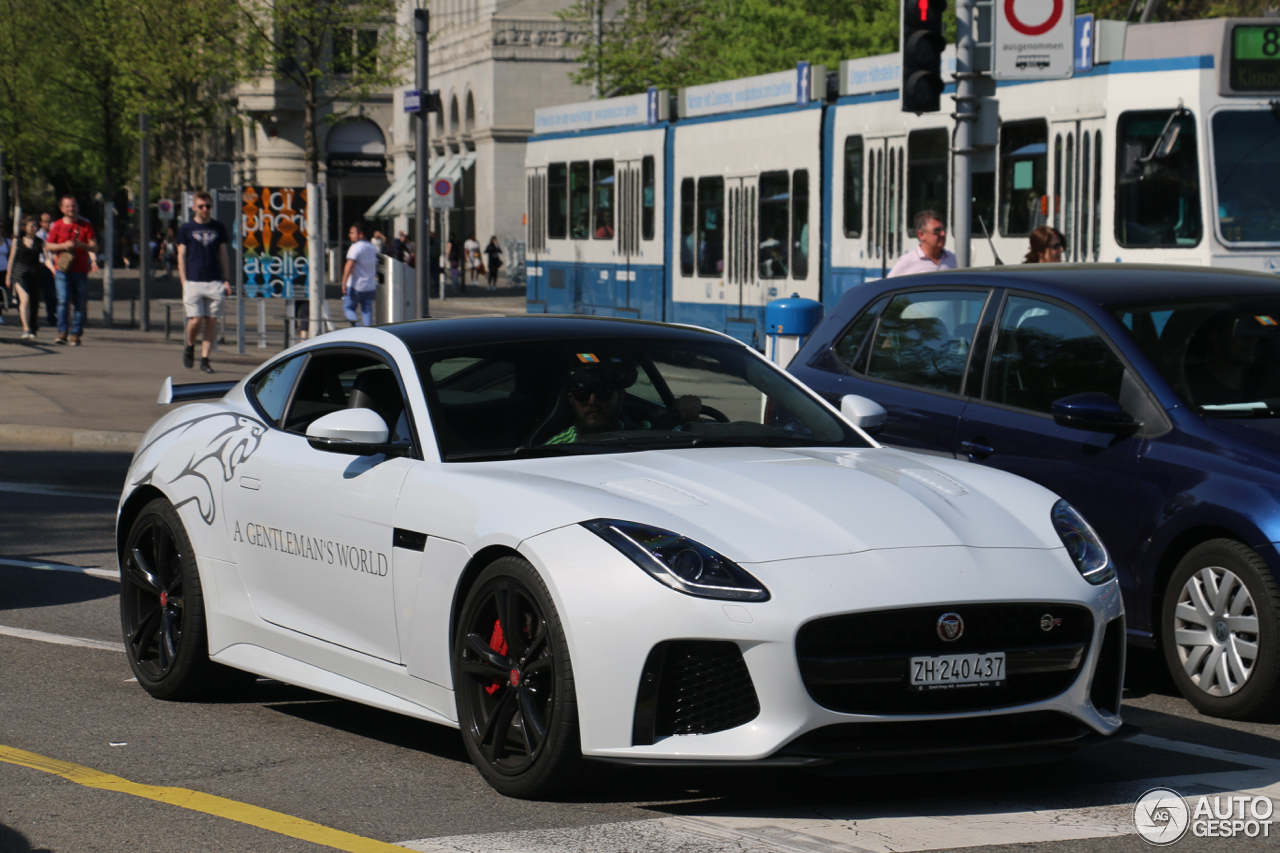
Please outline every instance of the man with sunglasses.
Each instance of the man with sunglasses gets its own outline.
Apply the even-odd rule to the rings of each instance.
[[[547,440],[546,444],[575,443],[592,434],[623,430],[664,428],[667,422],[672,426],[696,420],[702,407],[700,398],[688,395],[676,399],[672,411],[667,411],[656,421],[636,422],[627,416],[621,407],[627,390],[637,379],[637,369],[613,359],[607,361],[584,361],[585,366],[570,371],[568,399],[575,415],[575,423]],[[593,353],[577,356],[580,360],[597,358]]]
[[[194,219],[181,225],[177,233],[178,271],[182,284],[184,307],[187,320],[183,363],[186,368],[193,368],[195,338],[202,324],[204,328],[200,368],[206,373],[213,373],[209,358],[219,319],[223,316],[223,301],[231,293],[229,260],[227,251],[228,239],[226,227],[212,218],[212,196],[206,192],[197,192],[194,197]]]
[[[938,271],[944,269],[957,269],[956,255],[945,248],[947,229],[942,215],[932,210],[925,210],[916,214],[913,221],[915,232],[919,241],[918,247],[903,254],[897,261],[886,277],[892,277]]]

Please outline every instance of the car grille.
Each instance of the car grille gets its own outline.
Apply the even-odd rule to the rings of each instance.
[[[889,714],[930,714],[1012,706],[1048,699],[1068,689],[1079,675],[1081,664],[1086,658],[1093,627],[1092,615],[1086,607],[1054,603],[939,605],[843,615],[816,620],[801,627],[797,637],[797,654],[801,674],[810,696],[822,706],[843,713]],[[990,652],[1005,652],[1007,677],[1001,685],[915,692],[909,686],[909,661],[911,657]],[[941,615],[957,612],[964,620],[963,634],[954,641],[943,641],[937,628]],[[1042,630],[1042,619],[1049,615],[1050,630]]]
[[[749,722],[760,713],[760,704],[740,648],[733,642],[682,640],[661,643],[654,647],[647,659],[641,678],[633,726],[633,745],[654,744],[656,736],[704,734],[726,730]]]

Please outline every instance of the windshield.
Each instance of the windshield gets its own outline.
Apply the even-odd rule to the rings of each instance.
[[[824,446],[868,447],[868,442],[783,373],[742,346],[659,338],[615,340],[586,339],[474,345],[454,350],[420,353],[414,356],[444,460],[471,461],[512,457],[618,452],[665,448],[743,446],[780,447]]]
[[[1214,113],[1212,120],[1214,151],[1214,171],[1217,188],[1217,214],[1222,240],[1231,243],[1280,243],[1280,121],[1271,110],[1230,110]]]
[[[1221,297],[1192,301],[1166,302],[1118,309],[1115,314],[1187,404],[1212,417],[1273,417],[1280,413],[1280,293],[1273,297]]]

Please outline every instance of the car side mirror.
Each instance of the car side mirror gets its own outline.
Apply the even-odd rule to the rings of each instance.
[[[1133,420],[1115,399],[1101,392],[1086,392],[1062,398],[1052,403],[1052,412],[1055,423],[1061,426],[1120,435],[1132,434],[1142,426],[1140,422]]]
[[[874,401],[858,395],[844,395],[840,401],[840,411],[844,417],[870,435],[875,435],[883,429],[888,414],[884,407]]]
[[[309,445],[318,450],[342,454],[365,456],[381,453],[391,456],[402,456],[407,454],[409,446],[399,444],[388,444],[389,431],[383,418],[373,410],[365,408],[354,408],[332,412],[319,418],[308,426],[306,434]]]

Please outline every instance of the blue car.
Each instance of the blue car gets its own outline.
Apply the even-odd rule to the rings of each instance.
[[[1280,279],[1273,275],[1191,268],[1120,265],[1101,266],[1034,265],[937,273],[873,281],[848,292],[810,336],[787,369],[861,423],[875,425],[881,443],[1005,469],[1047,486],[1078,508],[1106,544],[1120,574],[1130,644],[1160,650],[1182,694],[1202,713],[1236,719],[1275,719],[1280,712],[1280,366]]]

